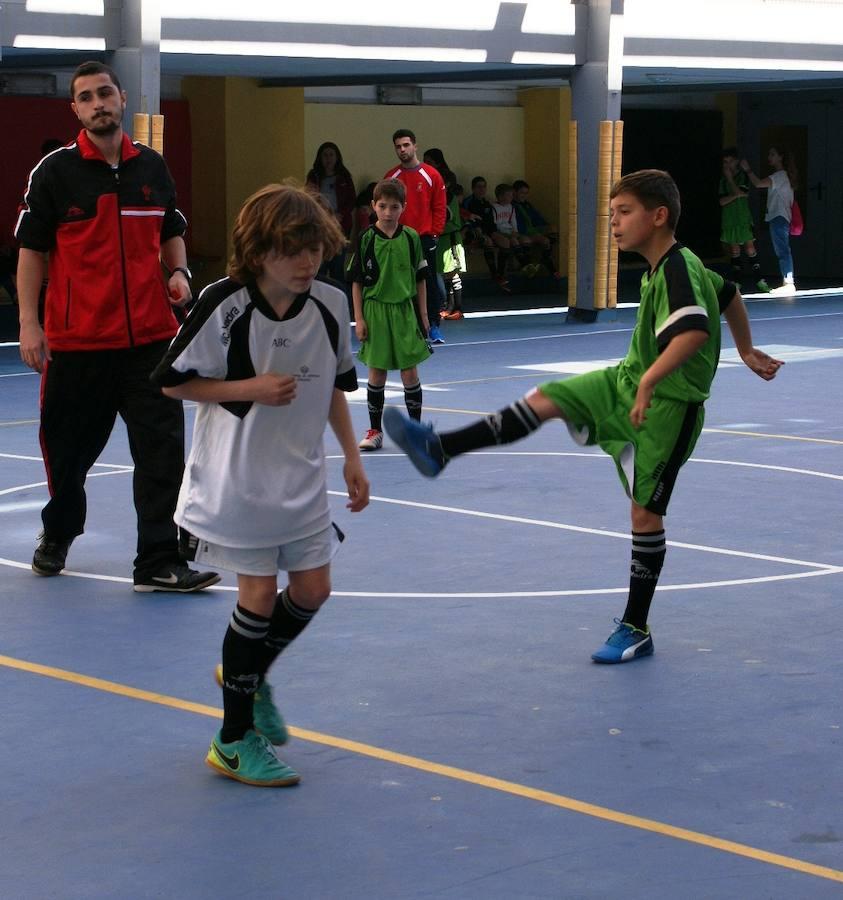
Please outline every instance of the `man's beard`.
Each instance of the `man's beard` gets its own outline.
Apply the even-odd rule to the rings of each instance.
[[[105,136],[113,133],[120,128],[120,118],[115,118],[113,115],[95,117],[87,127],[88,131],[99,136]]]

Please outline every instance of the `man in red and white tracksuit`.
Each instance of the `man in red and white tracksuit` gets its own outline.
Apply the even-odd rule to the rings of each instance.
[[[32,562],[33,572],[48,577],[62,571],[70,544],[84,529],[86,514],[85,478],[109,439],[118,412],[126,423],[135,468],[133,485],[138,537],[133,579],[135,591],[197,591],[219,581],[217,573],[192,571],[181,561],[173,516],[184,467],[184,427],[182,406],[153,387],[148,376],[161,359],[178,327],[171,307],[184,305],[191,296],[183,235],[187,223],[175,205],[175,187],[163,159],[151,149],[131,142],[121,127],[127,99],[114,72],[100,62],[82,63],[71,80],[72,108],[83,126],[76,141],[45,156],[31,173],[15,231],[20,247],[17,278],[20,310],[20,349],[23,362],[41,374],[41,443],[51,498],[42,511],[43,532]],[[38,316],[38,299],[45,272],[45,254],[50,255],[43,329]],[[161,271],[162,261],[170,276],[166,282]]]
[[[416,138],[413,132],[408,129],[398,129],[393,136],[393,144],[401,165],[388,171],[383,178],[401,180],[406,189],[406,206],[399,222],[413,228],[419,233],[427,265],[426,276],[428,320],[430,325],[429,338],[432,343],[444,343],[439,326],[441,321],[441,309],[445,298],[436,275],[436,246],[446,222],[447,214],[446,188],[442,177],[434,167],[420,162],[417,155]]]

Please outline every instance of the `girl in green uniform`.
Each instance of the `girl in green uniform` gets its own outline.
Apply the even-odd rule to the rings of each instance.
[[[753,230],[753,220],[748,201],[750,182],[746,173],[740,168],[737,148],[731,147],[724,150],[722,154],[722,175],[719,185],[719,201],[721,208],[721,242],[729,246],[733,277],[739,286],[742,279],[741,250],[742,246],[750,263],[756,288],[762,292],[770,292],[769,286],[763,277],[757,255]]]

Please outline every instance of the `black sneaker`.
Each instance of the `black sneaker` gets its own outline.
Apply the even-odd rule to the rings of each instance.
[[[54,540],[42,533],[40,537],[40,542],[35,551],[32,563],[32,570],[35,574],[46,577],[58,575],[64,569],[67,554],[73,539],[63,540]]]
[[[199,572],[190,568],[186,565],[178,563],[169,565],[149,576],[136,576],[134,583],[134,592],[152,592],[157,591],[186,593],[198,591],[210,587],[220,581],[220,576],[214,572]]]

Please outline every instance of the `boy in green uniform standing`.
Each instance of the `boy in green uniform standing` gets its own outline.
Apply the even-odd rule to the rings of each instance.
[[[420,421],[422,408],[422,390],[416,366],[432,354],[424,337],[429,327],[426,300],[426,262],[418,232],[398,222],[406,204],[405,186],[396,179],[385,179],[375,186],[372,205],[378,221],[360,234],[352,267],[352,292],[356,334],[361,343],[358,358],[368,366],[367,402],[371,424],[359,445],[360,449],[374,451],[383,446],[382,422],[385,386],[389,370],[400,369],[407,411],[414,420]]]
[[[624,176],[611,191],[611,228],[619,249],[639,252],[651,266],[642,279],[637,322],[626,357],[618,366],[544,384],[511,405],[460,430],[439,434],[430,427],[405,420],[395,409],[384,416],[387,431],[422,473],[433,478],[456,455],[488,446],[511,443],[535,431],[548,419],[562,418],[579,444],[597,444],[614,458],[619,477],[631,501],[632,554],[627,607],[606,643],[591,656],[596,663],[621,663],[652,654],[654,643],[646,620],[667,549],[663,521],[679,469],[690,456],[703,425],[703,409],[718,362],[720,346],[720,313],[724,311],[742,360],[765,381],[773,378],[782,363],[753,347],[744,305],[734,285],[707,271],[695,255],[676,241],[674,234],[680,211],[680,196],[673,179],[665,171],[645,170]]]

